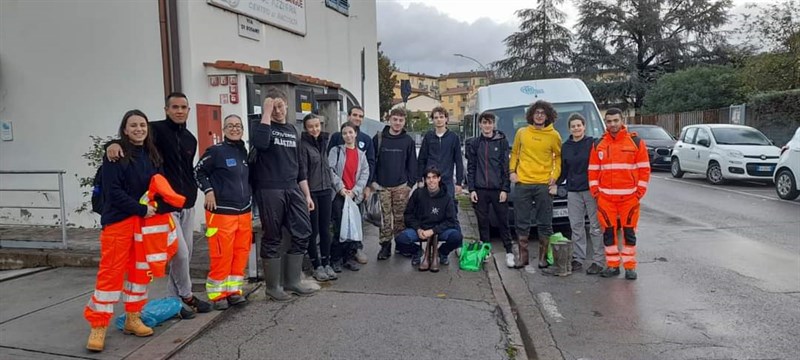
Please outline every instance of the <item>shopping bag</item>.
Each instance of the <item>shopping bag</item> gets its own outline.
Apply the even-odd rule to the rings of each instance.
[[[364,209],[363,220],[380,228],[382,225],[382,212],[380,198],[379,193],[375,190],[364,202]]]
[[[181,307],[181,300],[176,297],[166,297],[150,301],[145,305],[141,313],[141,319],[144,324],[149,327],[155,327],[179,314]],[[119,330],[123,329],[126,316],[127,315],[123,314],[117,317],[115,325]]]
[[[460,269],[467,271],[476,272],[481,270],[483,261],[491,252],[491,245],[487,243],[476,242],[472,243],[466,243],[462,244],[461,252],[459,260]]]
[[[549,242],[547,252],[547,256],[546,258],[548,265],[553,265],[555,262],[553,251],[553,244],[563,244],[568,243],[571,241],[560,232],[557,232],[549,237]]]
[[[340,229],[340,242],[360,242],[363,240],[363,236],[361,222],[361,214],[358,207],[350,197],[345,197],[345,199],[342,211],[342,219]]]

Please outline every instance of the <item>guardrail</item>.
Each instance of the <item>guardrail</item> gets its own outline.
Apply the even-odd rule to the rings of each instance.
[[[59,206],[28,206],[6,205],[0,205],[0,208],[25,209],[40,209],[59,210],[61,230],[61,243],[50,242],[46,241],[22,241],[6,240],[2,241],[2,247],[42,248],[67,248],[66,211],[64,197],[64,184],[63,177],[66,172],[65,170],[38,170],[18,171],[0,170],[0,175],[57,175],[58,181],[58,189],[5,188],[0,188],[0,192],[25,192],[48,193],[58,193],[59,201]]]

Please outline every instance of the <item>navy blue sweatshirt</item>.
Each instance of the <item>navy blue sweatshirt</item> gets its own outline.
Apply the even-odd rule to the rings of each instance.
[[[194,168],[193,163],[197,148],[197,141],[194,135],[186,129],[185,124],[177,124],[168,118],[164,120],[151,122],[150,126],[154,143],[163,160],[163,171],[165,177],[175,191],[186,198],[184,209],[194,208],[197,196],[197,189],[194,179]],[[179,210],[165,203],[159,207],[159,213],[170,212]]]
[[[195,168],[195,177],[199,189],[205,193],[213,191],[216,202],[216,209],[210,212],[214,213],[232,215],[244,214],[250,211],[251,205],[251,188],[249,182],[249,169],[247,161],[247,153],[243,141],[233,141],[225,138],[223,142],[210,147],[205,152]]]
[[[463,184],[464,180],[464,172],[461,147],[458,135],[448,130],[440,137],[436,135],[435,130],[430,130],[424,136],[419,154],[417,172],[417,176],[424,176],[426,169],[432,166],[437,167],[442,174],[442,182],[453,182],[453,167],[456,167],[455,175],[456,179],[454,185],[459,186]]]
[[[101,225],[104,226],[121,221],[132,216],[144,217],[147,212],[147,206],[139,203],[139,199],[148,189],[151,177],[159,171],[149,159],[149,153],[141,146],[134,146],[130,154],[125,154],[125,158],[112,163],[104,155],[102,167],[102,187],[104,201],[101,217]],[[159,207],[164,206],[159,203]]]
[[[251,141],[257,153],[254,169],[251,169],[255,174],[253,187],[259,189],[288,189],[297,188],[299,182],[307,179],[300,152],[299,145],[300,140],[296,128],[292,125],[273,122],[269,125],[259,123],[254,127]]]
[[[589,191],[588,176],[589,157],[594,142],[594,138],[586,136],[579,141],[573,141],[572,135],[563,143],[561,156],[562,156],[561,174],[559,179],[557,180],[557,184],[561,184],[566,178],[567,184],[567,190],[572,192]]]
[[[466,148],[468,163],[468,168],[467,181],[470,192],[477,189],[490,190],[498,190],[510,193],[509,164],[509,145],[505,135],[503,132],[495,130],[492,137],[485,137],[482,134],[468,142]]]
[[[435,194],[431,195],[426,186],[415,190],[409,200],[404,213],[404,220],[406,227],[416,230],[433,230],[435,234],[439,234],[448,229],[456,227],[456,219],[455,204],[451,195],[448,194],[444,188],[440,187],[439,191]]]
[[[373,145],[372,140],[369,136],[358,129],[356,129],[357,134],[356,143],[359,150],[364,151],[369,165],[370,175],[367,184],[371,184],[374,180],[375,173],[376,157],[375,149]],[[327,149],[328,154],[332,148],[339,145],[343,145],[344,141],[341,132],[335,132],[330,138]]]
[[[412,188],[417,179],[416,174],[417,161],[416,156],[416,146],[414,141],[403,129],[399,135],[392,135],[390,131],[390,126],[386,126],[380,133],[375,135],[372,140],[375,147],[376,154],[376,164],[374,174],[374,179],[381,187],[395,187],[405,183]],[[378,144],[380,141],[380,149]]]

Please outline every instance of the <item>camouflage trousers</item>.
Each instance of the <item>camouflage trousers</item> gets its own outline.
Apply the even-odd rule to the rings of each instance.
[[[410,189],[405,183],[395,187],[386,187],[379,191],[383,221],[380,231],[380,243],[391,242],[395,235],[403,231],[405,227],[403,216],[409,197]]]

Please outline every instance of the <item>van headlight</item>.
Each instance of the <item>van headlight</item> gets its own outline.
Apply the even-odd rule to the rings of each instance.
[[[742,152],[737,150],[729,150],[727,153],[728,156],[732,158],[743,158],[744,156]]]

